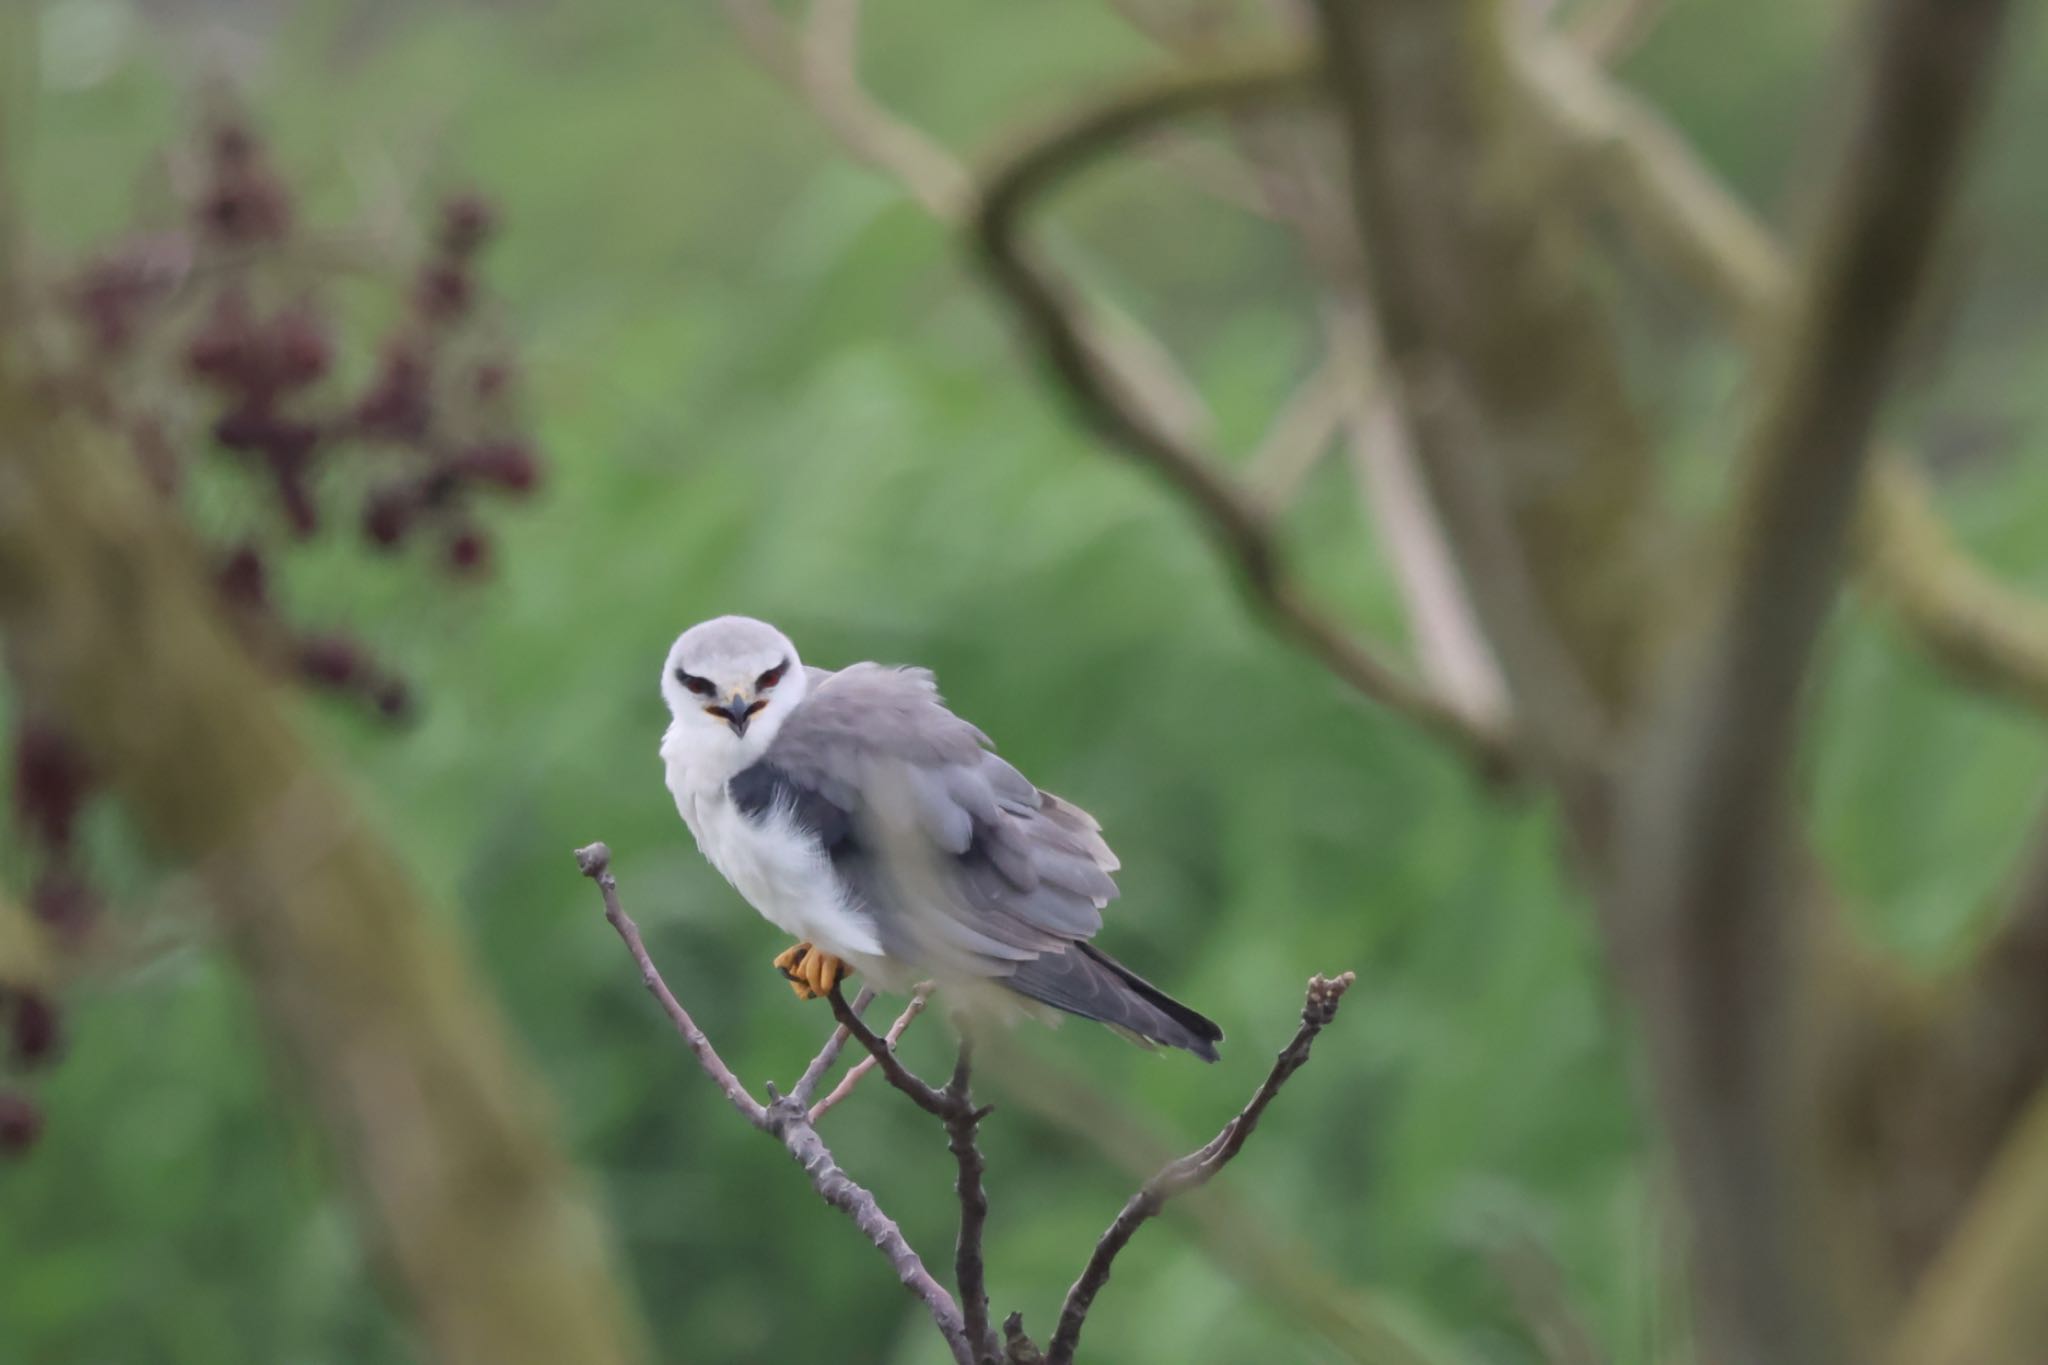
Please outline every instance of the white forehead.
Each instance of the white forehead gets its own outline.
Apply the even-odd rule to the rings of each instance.
[[[722,668],[738,665],[756,672],[795,656],[794,647],[784,634],[764,621],[742,616],[723,616],[694,625],[677,640],[670,656],[672,662],[696,674],[710,675]]]

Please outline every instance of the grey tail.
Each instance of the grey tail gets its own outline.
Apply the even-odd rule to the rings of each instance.
[[[1064,1011],[1105,1024],[1144,1040],[1184,1049],[1208,1062],[1218,1061],[1217,1043],[1224,1037],[1221,1029],[1211,1020],[1174,999],[1087,942],[1076,942],[1065,950],[1021,963],[1006,982],[1024,996]]]

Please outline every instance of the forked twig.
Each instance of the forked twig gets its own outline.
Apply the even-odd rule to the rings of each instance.
[[[1269,1073],[1248,1102],[1206,1145],[1166,1165],[1134,1194],[1101,1237],[1084,1270],[1065,1297],[1057,1327],[1045,1354],[1047,1365],[1071,1365],[1088,1314],[1097,1295],[1109,1279],[1114,1260],[1144,1223],[1157,1215],[1171,1198],[1207,1183],[1239,1153],[1266,1108],[1289,1078],[1307,1062],[1314,1039],[1335,1017],[1343,996],[1355,980],[1355,973],[1346,972],[1334,978],[1318,975],[1309,980],[1298,1032],[1278,1054]]]

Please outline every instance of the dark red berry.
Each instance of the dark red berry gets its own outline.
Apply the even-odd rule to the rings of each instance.
[[[389,549],[398,546],[410,531],[413,520],[413,499],[405,489],[385,488],[372,491],[364,503],[362,525],[365,537],[378,548]]]
[[[465,315],[472,301],[473,287],[469,272],[461,265],[436,262],[422,269],[415,288],[415,305],[424,317],[437,322],[451,321]]]
[[[446,548],[447,564],[456,574],[464,576],[482,575],[489,567],[490,543],[482,531],[471,528],[459,531],[449,541]]]
[[[464,257],[471,255],[488,239],[495,227],[496,213],[487,201],[475,194],[466,194],[450,200],[442,209],[439,239],[440,248],[451,256]]]
[[[411,690],[403,680],[389,678],[375,689],[373,700],[378,712],[387,719],[394,721],[406,719],[411,715],[414,705]]]
[[[233,550],[217,573],[217,585],[223,597],[234,606],[256,609],[265,608],[269,602],[267,565],[260,551],[253,546],[245,545]]]
[[[20,993],[14,1002],[11,1013],[10,1041],[13,1056],[23,1068],[33,1068],[51,1061],[61,1047],[62,1037],[61,1015],[53,1002],[39,992],[31,990]]]
[[[44,1122],[40,1110],[24,1095],[15,1091],[0,1091],[0,1156],[14,1157],[23,1154],[33,1146],[42,1133]]]
[[[308,310],[301,308],[281,313],[270,325],[268,341],[273,350],[277,380],[282,387],[298,388],[318,380],[326,373],[332,358],[330,342],[318,319]]]
[[[490,442],[472,448],[458,458],[457,467],[471,478],[490,483],[516,493],[527,493],[535,487],[539,478],[539,462],[530,448],[520,441]]]
[[[212,131],[211,150],[216,162],[229,169],[238,169],[245,166],[254,159],[257,145],[254,135],[246,125],[235,121],[226,121],[216,125]]]
[[[50,850],[61,852],[71,847],[76,823],[91,784],[85,760],[68,736],[50,724],[25,721],[17,726],[14,742],[13,795],[17,816],[23,828]]]
[[[101,900],[95,891],[77,874],[60,867],[44,869],[31,888],[29,906],[34,917],[64,938],[74,941],[84,937],[101,913]]]
[[[512,368],[508,361],[492,360],[478,364],[472,375],[472,389],[478,398],[486,401],[495,399],[502,395],[510,385],[512,377]]]
[[[246,245],[279,240],[287,234],[291,219],[290,198],[283,184],[254,162],[246,165],[223,164],[216,167],[216,177],[201,198],[198,216],[202,234],[225,245]]]
[[[363,654],[353,641],[338,635],[316,635],[301,641],[297,661],[299,674],[309,682],[321,686],[337,688],[348,686],[360,677],[364,666]]]
[[[424,435],[431,421],[430,376],[425,360],[413,347],[400,343],[387,349],[371,389],[356,407],[355,421],[365,434],[397,441],[416,441]]]
[[[186,344],[185,361],[192,373],[222,388],[250,388],[261,382],[254,363],[254,328],[248,305],[240,291],[232,288],[219,292],[203,323]]]
[[[278,429],[278,420],[266,400],[251,399],[232,408],[218,418],[213,427],[213,438],[222,446],[230,450],[249,452],[264,450],[272,443]]]

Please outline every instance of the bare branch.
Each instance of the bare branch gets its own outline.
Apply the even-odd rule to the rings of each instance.
[[[817,1087],[836,1062],[850,1036],[843,1027],[836,1027],[791,1091],[792,1097],[802,1104],[810,1105]],[[850,1006],[854,1015],[863,1015],[874,999],[876,994],[872,987],[864,986]],[[809,1116],[815,1121],[815,1112]]]
[[[1356,978],[1350,971],[1333,978],[1314,976],[1309,982],[1298,1031],[1277,1056],[1274,1065],[1247,1105],[1201,1148],[1166,1165],[1133,1195],[1100,1239],[1084,1271],[1065,1297],[1057,1327],[1046,1351],[1047,1365],[1071,1365],[1092,1303],[1109,1278],[1114,1261],[1142,1225],[1156,1215],[1175,1196],[1206,1183],[1241,1151],[1263,1112],[1289,1078],[1307,1062],[1314,1039],[1335,1016],[1343,996]]]
[[[1590,59],[1603,64],[1611,64],[1623,58],[1646,38],[1663,14],[1663,0],[1601,0],[1577,13],[1570,22],[1568,40]]]
[[[1873,65],[1812,252],[1812,264],[1786,328],[1786,355],[1768,375],[1732,518],[1730,567],[1696,648],[1679,660],[1627,799],[1618,899],[1640,925],[1645,975],[1636,983],[1660,1065],[1657,1078],[1694,1218],[1696,1267],[1713,1312],[1708,1338],[1727,1358],[1800,1362],[1839,1358],[1841,1328],[1829,1312],[1822,1237],[1799,1198],[1811,1126],[1814,1058],[1785,1041],[1826,1031],[1800,1011],[1821,1008],[1809,982],[1815,937],[1811,875],[1791,834],[1787,772],[1796,742],[1801,679],[1837,583],[1878,404],[1944,215],[2002,25],[2003,0],[1904,0],[1881,8]]]
[[[891,112],[860,84],[856,63],[858,0],[817,0],[809,29],[800,33],[766,0],[720,0],[741,42],[766,71],[797,94],[848,154],[897,182],[933,218],[950,226],[964,221],[973,204],[968,171],[943,146]],[[1164,349],[1135,319],[1107,305],[1094,307],[1082,328],[1133,401],[1141,402],[1166,428],[1186,435],[1206,430],[1211,421],[1199,393]]]
[[[601,888],[606,918],[625,943],[650,994],[654,996],[706,1072],[738,1112],[753,1126],[775,1137],[809,1177],[814,1189],[827,1203],[847,1216],[888,1262],[902,1284],[923,1303],[959,1365],[978,1365],[977,1353],[970,1347],[960,1310],[947,1290],[932,1277],[918,1255],[869,1191],[844,1172],[814,1126],[807,1095],[780,1095],[769,1085],[770,1104],[763,1106],[748,1094],[668,988],[646,950],[636,926],[621,906],[607,846],[599,841],[576,851],[578,867]],[[854,1010],[835,989],[831,998],[843,1029],[856,1038],[873,1039]],[[830,1038],[817,1060],[808,1068],[798,1088],[814,1087],[838,1049]],[[873,993],[863,990],[860,1003],[864,1006]]]
[[[985,1161],[978,1147],[978,1124],[989,1110],[976,1107],[971,1090],[971,1045],[964,1036],[960,1041],[955,1070],[945,1092],[951,1108],[945,1120],[949,1146],[957,1165],[956,1193],[962,1208],[956,1246],[956,1279],[967,1338],[992,1365],[999,1352],[990,1328],[989,1305],[983,1256],[983,1241],[989,1205],[984,1185]]]
[[[2015,1126],[2005,1151],[1984,1177],[1970,1212],[1921,1280],[1884,1358],[1888,1365],[2031,1365],[2040,1359],[2041,1343],[2048,1334],[2048,1297],[2041,1293],[2040,1269],[2048,1260],[2048,1094],[2037,1096],[2023,1120]]]
[[[1248,481],[1271,513],[1278,513],[1293,501],[1307,477],[1334,445],[1350,401],[1351,377],[1340,373],[1335,365],[1325,364],[1304,380],[1281,406],[1249,464]]]
[[[1641,692],[1654,607],[1675,576],[1662,529],[1667,521],[1646,434],[1622,374],[1608,309],[1580,266],[1587,243],[1582,220],[1556,192],[1556,157],[1500,90],[1505,35],[1496,4],[1476,0],[1320,0],[1328,80],[1348,165],[1352,232],[1360,241],[1387,371],[1398,384],[1425,478],[1473,605],[1512,693],[1516,735],[1530,761],[1565,789],[1567,812],[1582,847],[1605,838],[1598,766],[1612,753],[1611,730]]]
[[[1073,290],[1032,252],[1023,239],[1027,210],[1069,174],[1150,129],[1196,112],[1261,107],[1305,98],[1314,90],[1310,71],[1297,53],[1242,62],[1216,71],[1173,76],[1113,96],[1033,141],[991,173],[974,224],[980,260],[1083,417],[1109,439],[1163,476],[1192,504],[1237,570],[1248,595],[1282,634],[1304,648],[1352,688],[1453,742],[1484,769],[1497,772],[1507,761],[1507,738],[1469,720],[1413,679],[1394,669],[1308,598],[1284,568],[1282,552],[1262,502],[1232,479],[1219,460],[1163,427],[1120,387],[1078,323],[1081,308]]]
[[[956,1281],[963,1309],[963,1331],[981,1361],[995,1362],[1000,1353],[990,1327],[982,1248],[988,1206],[983,1180],[986,1165],[978,1146],[978,1125],[988,1111],[975,1105],[971,1090],[971,1047],[963,1036],[952,1076],[944,1089],[934,1088],[911,1073],[898,1059],[891,1043],[872,1034],[835,986],[827,998],[842,1027],[864,1046],[891,1084],[944,1124],[958,1171],[956,1189],[962,1211],[956,1247]]]
[[[767,1130],[767,1109],[751,1097],[717,1053],[711,1042],[672,994],[648,954],[636,924],[625,914],[618,898],[616,879],[610,871],[610,849],[601,841],[576,850],[578,870],[597,883],[603,898],[605,917],[624,942],[638,969],[643,986],[656,999],[680,1036],[725,1098],[753,1127]]]
[[[861,1058],[826,1097],[815,1104],[809,1112],[810,1121],[815,1123],[827,1112],[848,1097],[861,1079],[876,1066],[875,1057],[871,1054]],[[892,1051],[909,1025],[926,1007],[932,988],[929,982],[919,986],[906,1006],[884,1036],[884,1041]]]

